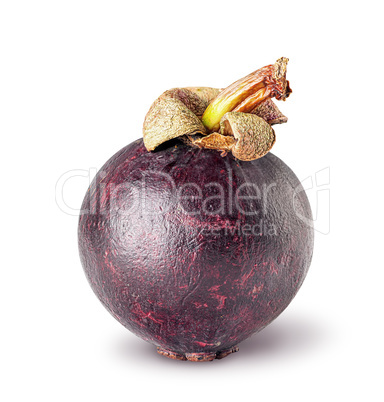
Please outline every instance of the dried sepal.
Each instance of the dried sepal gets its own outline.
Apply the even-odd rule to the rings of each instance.
[[[256,115],[252,114],[237,112],[229,112],[224,115],[220,124],[220,133],[215,132],[205,136],[186,136],[181,138],[189,145],[201,148],[217,150],[222,152],[222,156],[225,156],[227,152],[231,152],[238,159],[244,161],[249,161],[257,159],[269,152],[275,142],[275,133],[271,126],[262,118]]]
[[[274,131],[270,125],[262,118],[253,114],[237,112],[229,112],[224,115],[220,124],[220,132],[224,135],[231,135],[237,140],[235,145],[231,149],[232,154],[237,158],[244,161],[248,161],[257,159],[263,156],[270,151],[276,140]]]
[[[153,150],[166,141],[182,136],[200,133],[205,135],[206,131],[200,120],[206,108],[210,102],[220,91],[220,89],[205,87],[191,87],[189,88],[174,88],[166,91],[155,101],[146,115],[143,127],[143,133],[144,143],[148,151]]]
[[[211,101],[218,96],[218,95],[222,90],[222,89],[207,87],[188,87],[184,88],[192,92],[198,96],[204,103],[205,107],[203,113],[208,106]]]
[[[286,122],[287,118],[282,114],[270,98],[285,100],[291,92],[286,76],[286,67],[288,59],[280,58],[276,63],[262,68],[237,81],[223,90],[205,87],[174,88],[163,93],[152,105],[146,116],[143,127],[144,143],[149,152],[165,142],[178,137],[189,145],[210,149],[221,150],[223,155],[230,150],[236,158],[246,161],[256,159],[265,155],[272,147],[275,141],[275,135],[271,125]]]
[[[256,115],[264,119],[267,123],[271,125],[285,123],[289,120],[285,115],[283,115],[272,99],[267,99],[259,105],[254,109],[253,109],[251,113]]]
[[[160,96],[152,105],[145,118],[143,126],[143,136],[144,144],[147,150],[151,151],[163,143],[172,139],[185,135],[200,133],[204,134],[206,131],[200,119],[179,99],[168,96]]]
[[[198,92],[194,91],[189,88],[174,88],[164,92],[159,98],[169,98],[176,99],[182,102],[187,108],[193,112],[196,116],[201,117],[209,103],[204,97],[205,96],[200,96]]]
[[[193,141],[193,145],[200,147],[198,148],[212,149],[225,152],[231,151],[237,141],[233,136],[228,136],[215,132],[203,137]]]

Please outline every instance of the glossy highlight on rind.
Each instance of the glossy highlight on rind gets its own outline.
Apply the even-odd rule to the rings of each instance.
[[[313,248],[313,229],[304,222],[312,217],[308,200],[297,177],[280,159],[270,153],[260,159],[249,162],[242,162],[229,155],[223,158],[215,151],[198,149],[179,142],[171,143],[155,152],[147,152],[142,140],[137,140],[116,153],[97,174],[84,199],[79,221],[78,234],[80,256],[85,273],[94,292],[110,313],[129,330],[175,358],[203,361],[223,357],[236,350],[238,344],[270,323],[286,308],[301,286],[310,264]]]

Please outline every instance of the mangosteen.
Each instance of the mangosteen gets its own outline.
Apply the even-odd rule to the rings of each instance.
[[[302,218],[312,219],[309,202],[297,177],[285,163],[269,152],[276,140],[272,125],[288,121],[271,99],[285,100],[291,92],[286,76],[287,58],[281,58],[275,64],[259,69],[223,90],[212,88],[176,88],[165,92],[153,103],[144,121],[143,138],[126,146],[109,159],[96,176],[85,195],[79,221],[78,236],[81,261],[91,287],[104,306],[126,328],[157,347],[158,352],[175,360],[207,361],[223,357],[238,350],[238,344],[271,323],[292,301],[307,274],[313,251],[313,230]]]

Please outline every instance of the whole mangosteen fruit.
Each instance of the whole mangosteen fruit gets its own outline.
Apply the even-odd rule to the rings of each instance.
[[[265,67],[238,81],[222,91],[211,88],[179,88],[167,91],[154,102],[146,117],[144,125],[144,140],[137,140],[116,153],[97,174],[84,198],[78,228],[79,246],[81,261],[91,287],[102,303],[115,318],[136,335],[157,346],[159,353],[175,359],[198,361],[206,361],[224,357],[238,350],[238,344],[270,323],[288,306],[302,284],[309,267],[313,250],[313,229],[305,221],[312,218],[309,202],[298,179],[288,166],[269,151],[276,139],[271,124],[286,122],[285,118],[272,101],[272,97],[284,100],[291,91],[285,77],[287,59],[281,58],[273,65]]]

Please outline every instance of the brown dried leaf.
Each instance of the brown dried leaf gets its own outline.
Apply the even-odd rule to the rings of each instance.
[[[207,131],[200,120],[181,100],[167,96],[162,95],[153,103],[145,118],[143,128],[143,136],[144,144],[148,151],[151,151],[166,141],[176,138],[180,136],[200,133],[203,134]]]
[[[203,98],[197,93],[193,91],[189,88],[174,88],[164,92],[160,97],[163,98],[169,98],[176,99],[180,101],[190,110],[197,116],[200,117],[202,116],[208,104],[204,98]]]
[[[256,115],[262,118],[267,121],[267,123],[271,125],[285,123],[289,120],[285,115],[283,115],[272,99],[267,99],[254,109],[253,109],[251,113]]]
[[[212,133],[197,140],[193,141],[193,145],[195,145],[201,148],[212,149],[223,151],[230,151],[236,143],[238,141],[232,136],[226,136],[219,133]]]
[[[233,155],[237,158],[244,161],[248,161],[257,159],[263,156],[270,151],[275,142],[275,133],[271,126],[262,118],[253,114],[237,112],[228,112],[222,117],[220,125],[220,130],[223,135],[232,135],[237,141],[231,150]]]
[[[202,115],[209,104],[222,90],[222,89],[206,87],[188,87],[184,89],[186,89],[192,92],[198,96],[204,103],[205,106]]]

